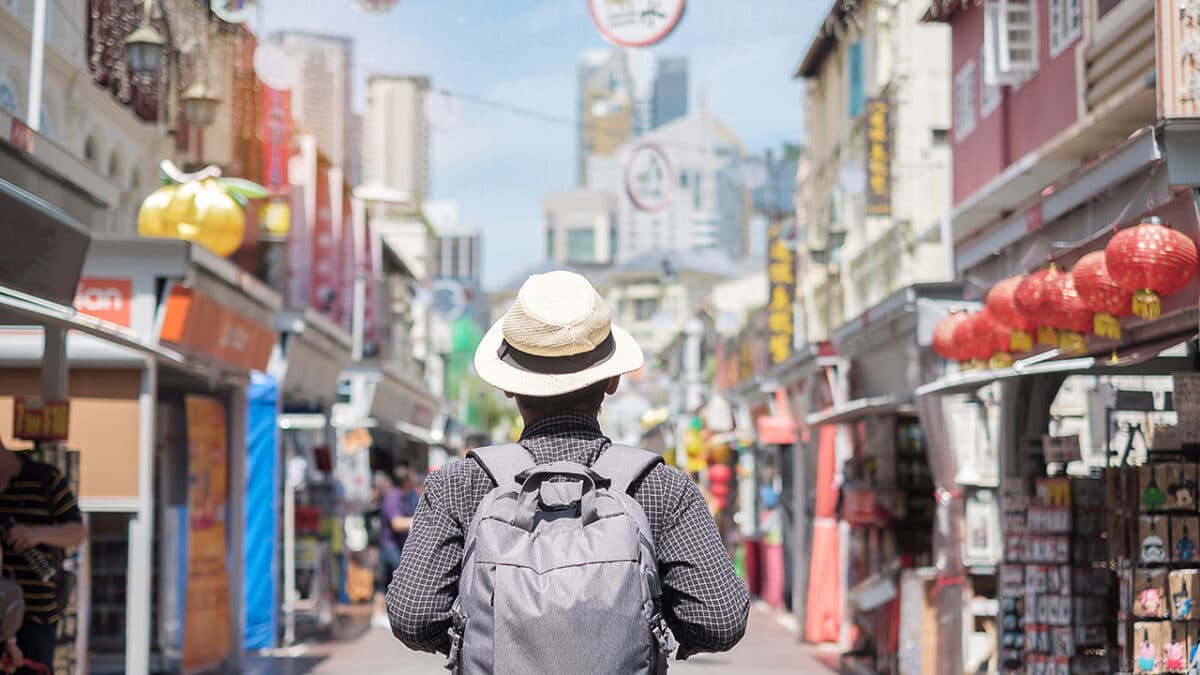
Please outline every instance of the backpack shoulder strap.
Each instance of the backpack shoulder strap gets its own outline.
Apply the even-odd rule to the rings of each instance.
[[[468,453],[484,470],[497,486],[506,486],[515,481],[515,476],[537,465],[532,455],[521,445],[512,443],[473,449]]]
[[[657,465],[664,462],[661,455],[641,449],[619,444],[610,444],[591,467],[596,473],[611,480],[611,489],[626,493]]]

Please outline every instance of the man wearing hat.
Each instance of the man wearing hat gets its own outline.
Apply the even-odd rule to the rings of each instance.
[[[632,335],[612,324],[610,308],[585,277],[567,271],[530,276],[520,289],[509,311],[486,333],[473,359],[478,376],[514,399],[526,426],[519,442],[539,465],[566,461],[591,467],[611,444],[600,429],[597,416],[605,396],[617,392],[620,376],[640,369],[645,359]],[[663,614],[679,645],[679,659],[700,651],[728,651],[743,637],[749,606],[748,590],[737,577],[700,490],[686,473],[658,462],[630,491],[645,513],[653,536],[662,590]],[[497,486],[473,456],[430,474],[398,569],[387,594],[388,612],[394,634],[411,649],[447,653],[467,530],[483,498]]]

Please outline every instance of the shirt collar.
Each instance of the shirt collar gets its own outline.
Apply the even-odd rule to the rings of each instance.
[[[521,441],[539,437],[578,431],[593,432],[598,435],[602,434],[597,416],[577,411],[565,411],[543,417],[526,428],[521,435]]]

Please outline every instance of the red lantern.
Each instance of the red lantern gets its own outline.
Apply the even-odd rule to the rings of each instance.
[[[1144,319],[1157,319],[1161,314],[1161,297],[1183,290],[1196,274],[1198,263],[1197,247],[1191,238],[1166,226],[1159,217],[1148,217],[1136,226],[1118,232],[1106,246],[1105,255],[1108,271],[1117,283],[1134,293],[1131,304],[1132,314]]]
[[[977,367],[986,365],[992,355],[993,338],[988,330],[987,318],[979,312],[973,312],[968,314],[966,318],[956,325],[954,332],[954,340],[965,360],[973,361],[972,365]]]
[[[1012,330],[997,320],[989,308],[985,306],[976,320],[982,326],[977,330],[983,333],[982,337],[987,341],[990,347],[990,358],[989,363],[992,368],[1006,368],[1011,366],[1013,361],[1012,354]]]
[[[711,484],[728,484],[732,477],[732,469],[726,464],[717,463],[709,466],[708,471],[708,477]]]
[[[1045,291],[1049,284],[1062,274],[1053,263],[1050,267],[1035,272],[1025,277],[1018,286],[1014,295],[1015,304],[1019,312],[1037,325],[1038,344],[1046,346],[1057,346],[1058,340],[1057,332],[1050,323],[1047,317],[1051,310],[1044,301]]]
[[[1059,348],[1071,354],[1081,354],[1086,352],[1084,334],[1093,330],[1094,320],[1094,313],[1083,300],[1074,286],[1072,274],[1063,273],[1055,276],[1048,281],[1043,291],[1042,301],[1047,310],[1045,314],[1048,325],[1058,330]]]
[[[953,312],[938,323],[934,330],[932,341],[932,349],[939,355],[948,360],[961,362],[970,360],[969,356],[965,354],[962,345],[955,341],[955,332],[959,324],[966,320],[968,316],[966,312]]]
[[[1033,348],[1032,335],[1036,328],[1036,324],[1019,312],[1015,302],[1015,293],[1023,278],[1018,276],[1003,280],[995,285],[987,294],[986,307],[997,323],[1010,330],[1010,343],[1006,351],[1017,353],[1029,351]]]
[[[1087,306],[1095,312],[1093,328],[1097,336],[1113,340],[1120,340],[1121,334],[1120,317],[1132,315],[1132,302],[1133,292],[1122,287],[1111,276],[1107,268],[1105,251],[1096,251],[1081,257],[1071,272],[1075,288]]]

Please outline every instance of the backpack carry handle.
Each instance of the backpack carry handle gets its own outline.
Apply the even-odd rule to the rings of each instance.
[[[610,482],[584,466],[568,462],[558,462],[536,466],[517,475],[516,480],[522,487],[512,522],[514,526],[532,532],[535,526],[536,518],[543,500],[541,492],[544,483],[553,478],[567,478],[581,482],[581,491],[578,501],[582,523],[586,526],[597,520],[598,516],[595,506],[595,489],[600,488],[607,488]]]

